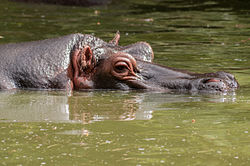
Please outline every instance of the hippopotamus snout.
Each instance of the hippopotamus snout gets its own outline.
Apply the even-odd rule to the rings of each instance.
[[[224,74],[222,75],[226,77],[207,78],[205,78],[201,79],[200,84],[198,88],[198,90],[216,91],[226,91],[234,89],[237,89],[239,86],[238,82],[236,80],[232,75],[232,74],[224,72],[219,72]]]
[[[198,90],[216,91],[225,91],[230,88],[228,87],[230,86],[227,86],[226,82],[221,79],[217,78],[205,78],[207,79],[202,79],[200,84],[198,88]]]
[[[239,85],[237,81],[233,75],[229,73],[221,71],[214,73],[209,73],[207,78],[202,78],[198,81],[200,81],[198,88],[198,90],[215,91],[226,91],[234,89],[236,89],[240,86]],[[213,77],[209,77],[209,75],[213,75]]]

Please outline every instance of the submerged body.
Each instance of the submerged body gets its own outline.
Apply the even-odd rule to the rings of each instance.
[[[71,89],[75,90],[88,89],[123,89],[121,90],[138,89],[167,90],[209,91],[225,91],[237,89],[238,84],[233,75],[225,72],[207,73],[203,74],[187,72],[182,70],[174,69],[159,65],[153,63],[153,51],[149,44],[144,42],[140,42],[126,46],[118,46],[120,36],[118,32],[114,39],[108,43],[100,39],[90,35],[74,34],[58,38],[17,44],[10,44],[0,45],[0,89],[34,88],[37,89]]]

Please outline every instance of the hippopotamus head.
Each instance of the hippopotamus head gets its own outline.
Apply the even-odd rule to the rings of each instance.
[[[140,42],[123,47],[118,45],[120,37],[119,33],[117,33],[114,39],[110,43],[97,47],[87,43],[80,48],[74,49],[71,55],[72,57],[72,70],[74,74],[70,77],[74,85],[73,88],[78,90],[85,89],[119,89],[123,90],[136,89],[167,90],[172,90],[205,91],[221,92],[236,89],[239,85],[235,78],[232,74],[224,72],[209,73],[201,74],[175,69],[160,65],[158,65],[152,62],[154,57],[153,51],[150,45],[145,42]]]

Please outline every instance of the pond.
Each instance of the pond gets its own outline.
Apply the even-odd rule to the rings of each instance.
[[[210,0],[193,1],[189,0],[172,0],[146,1],[134,0],[114,2],[108,5],[89,7],[62,6],[20,3],[2,0],[0,7],[0,44],[45,39],[73,33],[83,33],[92,34],[107,41],[111,39],[118,29],[121,34],[120,45],[125,45],[139,41],[146,41],[151,44],[155,55],[155,62],[172,67],[184,69],[196,72],[213,72],[221,70],[229,72],[235,75],[241,87],[238,91],[222,94],[176,93],[166,93],[143,91],[94,91],[74,92],[70,96],[64,91],[40,91],[22,90],[0,91],[0,165],[133,165],[137,166],[154,165],[250,165],[250,159],[250,66],[250,27],[249,16],[250,10],[244,4],[238,3]]]

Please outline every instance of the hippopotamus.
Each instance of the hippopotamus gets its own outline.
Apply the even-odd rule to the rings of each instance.
[[[213,73],[196,73],[164,66],[153,63],[154,55],[152,48],[147,42],[139,42],[124,46],[119,45],[120,34],[119,31],[109,43],[99,38],[92,35],[78,33],[51,39],[37,41],[18,43],[0,45],[0,89],[56,89],[75,90],[98,89],[115,89],[124,90],[139,89],[173,91],[171,90],[186,91],[194,91],[223,92],[237,89],[239,85],[237,81],[233,75],[229,73],[221,71]]]

